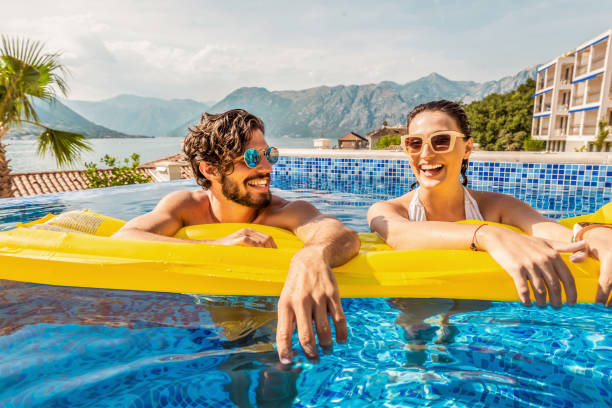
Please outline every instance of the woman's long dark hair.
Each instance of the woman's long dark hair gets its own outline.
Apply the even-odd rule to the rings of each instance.
[[[467,115],[462,107],[458,103],[446,100],[438,100],[419,105],[410,112],[407,119],[407,125],[406,129],[408,129],[411,121],[419,114],[428,111],[437,111],[445,113],[452,117],[455,121],[464,135],[465,135],[465,140],[471,139],[471,127]],[[467,186],[468,183],[467,172],[469,165],[469,160],[463,159],[461,166],[462,185]],[[419,183],[417,181],[411,185],[411,190]]]

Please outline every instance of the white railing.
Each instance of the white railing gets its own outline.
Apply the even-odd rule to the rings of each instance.
[[[583,135],[594,135],[596,132],[597,126],[595,125],[583,125]]]
[[[579,135],[580,133],[581,125],[573,125],[575,126],[571,126],[569,132],[570,135]]]
[[[564,113],[566,113],[568,111],[569,107],[570,106],[566,104],[564,105],[559,105],[558,107],[558,111]]]
[[[554,130],[553,135],[553,136],[558,137],[563,137],[567,136],[567,132],[565,128],[558,128]]]
[[[603,56],[595,58],[591,61],[591,71],[593,71],[595,70],[603,67],[605,58],[605,55],[601,55]]]
[[[576,66],[575,75],[575,77],[579,76],[587,72],[588,66],[589,65],[583,65],[579,66]]]
[[[596,91],[598,92],[592,92],[587,94],[587,103],[591,103],[599,101],[600,97],[600,91]]]
[[[572,99],[572,106],[579,106],[583,104],[584,102],[584,94],[580,95],[575,95]]]

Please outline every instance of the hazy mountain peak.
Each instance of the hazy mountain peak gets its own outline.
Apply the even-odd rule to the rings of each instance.
[[[58,100],[50,102],[34,98],[32,102],[38,115],[40,122],[52,128],[80,133],[90,138],[116,138],[135,137],[135,136],[116,131],[93,123],[75,112]],[[14,129],[9,132],[9,136],[22,136],[40,133],[41,129],[27,124],[19,128]]]
[[[96,102],[72,100],[64,100],[65,104],[78,113],[101,125],[127,133],[154,136],[163,136],[180,124],[195,116],[199,115],[210,107],[209,105],[189,99],[177,99],[167,100],[159,98],[141,96],[129,94],[121,94],[111,98]]]
[[[433,80],[442,80],[449,81],[447,78],[435,72],[433,72],[422,78],[420,79]]]

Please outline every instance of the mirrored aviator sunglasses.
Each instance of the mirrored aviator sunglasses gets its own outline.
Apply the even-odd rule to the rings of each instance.
[[[255,168],[259,164],[261,160],[261,156],[260,151],[251,148],[246,150],[243,157],[246,165],[250,168]],[[278,161],[279,157],[279,153],[277,148],[273,147],[269,147],[262,152],[270,164],[273,165]]]
[[[438,132],[435,132],[427,136],[419,134],[401,136],[401,144],[404,151],[409,154],[417,154],[421,152],[425,143],[429,144],[432,151],[436,153],[446,153],[452,150],[454,147],[455,142],[458,137],[462,138],[465,137],[462,132],[452,131],[442,131]]]

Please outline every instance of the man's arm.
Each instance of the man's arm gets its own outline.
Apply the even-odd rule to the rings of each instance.
[[[174,238],[179,229],[186,225],[184,212],[198,205],[189,191],[177,191],[163,198],[151,212],[132,219],[111,237],[123,239],[174,242],[198,243],[222,245],[234,245],[276,248],[274,241],[269,235],[248,228],[242,229],[225,237],[215,240],[194,240]]]
[[[151,212],[137,217],[131,220],[127,223],[117,232],[112,237],[117,238],[135,240],[166,241],[167,242],[189,242],[189,240],[174,238],[173,237],[183,225],[181,214],[181,204],[190,200],[190,192],[184,191],[179,191],[168,195],[161,200]]]
[[[313,326],[314,321],[319,344],[324,348],[331,348],[332,344],[331,327],[329,321],[330,314],[336,329],[336,341],[341,342],[347,341],[348,331],[336,280],[331,268],[345,263],[359,252],[360,242],[358,235],[334,217],[323,215],[311,204],[301,201],[288,203],[280,215],[286,223],[285,228],[292,230],[304,243],[304,247],[296,253],[292,259],[287,277],[279,299],[278,310],[277,344],[279,357],[282,363],[289,364],[293,358],[291,346],[294,328],[297,326],[299,341],[306,355],[312,359],[316,359],[318,354]]]

